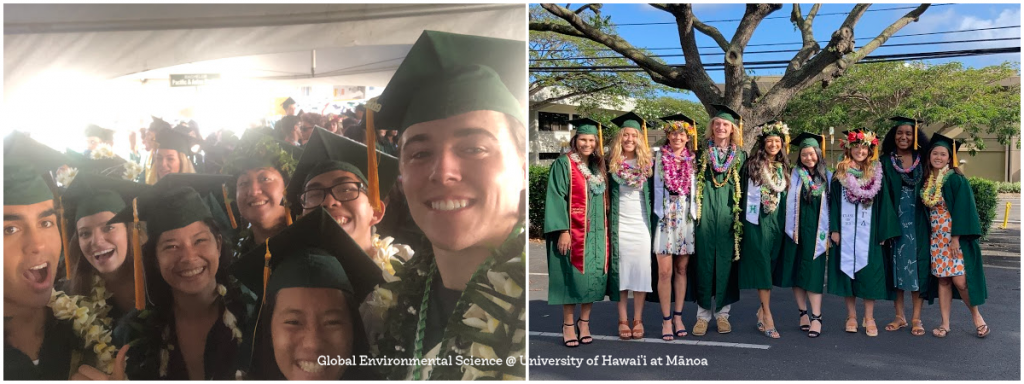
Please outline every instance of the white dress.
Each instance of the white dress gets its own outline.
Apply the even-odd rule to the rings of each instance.
[[[640,292],[652,292],[651,245],[651,235],[649,231],[647,222],[648,212],[643,203],[642,189],[634,188],[624,184],[619,184],[619,219],[618,223],[619,279],[620,290],[626,290]],[[629,164],[635,166],[635,160],[627,160]]]
[[[694,251],[694,236],[696,211],[693,197],[696,193],[695,182],[695,177],[691,177],[687,195],[674,195],[664,186],[664,169],[662,165],[660,152],[655,152],[655,177],[652,197],[655,213],[658,217],[658,223],[655,229],[654,251],[658,254],[667,255],[692,255]]]

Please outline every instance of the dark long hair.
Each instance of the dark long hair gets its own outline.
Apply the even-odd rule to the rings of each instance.
[[[604,175],[607,171],[604,157],[598,154],[598,149],[596,146],[593,153],[589,157],[588,166],[592,168],[596,167],[599,173],[594,173]],[[575,134],[570,140],[570,148],[572,152],[579,153],[577,145],[579,134]],[[604,144],[595,140],[597,147],[603,146]]]
[[[882,141],[881,152],[882,155],[888,155],[898,150],[897,149],[895,137],[899,127],[906,124],[900,124],[892,127],[887,133]],[[915,151],[912,144],[910,150],[916,155],[921,155],[920,149],[921,150],[929,148],[930,144],[928,139],[923,132],[920,128],[917,131],[917,139],[920,150]]]
[[[818,159],[814,168],[809,170],[810,176],[814,182],[822,183],[823,193],[823,198],[827,198],[830,186],[830,180],[827,179],[827,170],[825,163],[820,147],[810,147],[813,148]],[[806,201],[810,201],[811,198],[810,191],[801,188],[801,197]],[[800,160],[799,153],[798,150],[797,164],[796,166],[806,168]],[[803,147],[799,150],[802,151]]]
[[[745,171],[749,179],[753,180],[756,185],[763,185],[765,181],[761,179],[761,170],[768,165],[769,158],[767,153],[764,148],[765,138],[761,138],[757,142],[753,149],[753,153],[744,165]],[[785,153],[784,148],[781,148],[779,152],[774,156],[774,161],[782,164],[784,177],[787,187],[789,179],[786,175],[791,174],[788,158]],[[785,146],[786,142],[781,144]]]
[[[271,331],[271,323],[276,304],[277,294],[268,296],[260,312],[260,322],[254,342],[252,363],[247,380],[286,380],[277,364]],[[352,352],[358,362],[360,356],[371,356],[369,346],[357,303],[351,294],[345,292],[344,295],[353,326]],[[374,380],[380,378],[372,368],[357,364],[346,369],[340,380]]]
[[[148,300],[154,308],[170,310],[173,306],[173,300],[172,289],[163,278],[160,272],[156,252],[156,246],[162,233],[150,237],[142,247],[143,264],[146,280],[146,290]],[[215,275],[215,280],[222,284],[228,280],[229,275],[228,268],[232,261],[233,253],[230,239],[223,237],[223,231],[211,217],[201,221],[210,229],[216,239],[220,240],[221,246],[217,273]]]

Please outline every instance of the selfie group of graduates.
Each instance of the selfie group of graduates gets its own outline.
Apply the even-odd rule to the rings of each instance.
[[[4,380],[155,380],[524,379],[525,367],[517,359],[525,353],[525,107],[525,42],[424,30],[379,97],[366,102],[364,143],[316,127],[301,147],[259,129],[248,129],[221,164],[197,173],[186,138],[155,131],[155,149],[141,170],[102,146],[84,155],[55,151],[26,134],[15,131],[4,140]],[[398,131],[397,157],[380,151],[374,128]],[[457,356],[485,359],[517,358],[515,365],[445,364]]]
[[[701,138],[695,120],[680,114],[660,118],[667,138],[652,149],[647,144],[648,122],[631,111],[612,120],[620,130],[606,144],[599,123],[587,118],[570,121],[577,129],[569,144],[569,152],[552,163],[548,184],[544,225],[549,275],[549,304],[563,306],[563,342],[568,348],[593,343],[590,320],[593,303],[607,297],[618,302],[618,332],[621,339],[641,339],[646,334],[642,314],[645,301],[659,302],[662,317],[654,336],[669,341],[689,335],[704,336],[712,326],[721,334],[731,333],[730,307],[740,299],[740,290],[757,290],[756,328],[767,337],[777,339],[790,328],[814,339],[823,332],[822,300],[824,292],[844,298],[847,314],[833,316],[845,332],[879,336],[875,305],[878,300],[894,301],[894,314],[884,330],[894,332],[907,328],[914,337],[927,334],[920,308],[938,299],[941,318],[932,320],[931,336],[943,338],[949,334],[952,298],[960,298],[970,311],[977,338],[991,333],[978,309],[988,298],[979,242],[982,231],[972,190],[957,164],[961,142],[937,133],[927,139],[918,119],[897,117],[884,137],[864,127],[842,133],[843,158],[832,166],[823,155],[826,145],[825,135],[802,133],[790,140],[788,124],[774,120],[756,128],[758,135],[749,156],[743,149],[743,118],[727,106],[716,105]],[[781,316],[770,305],[772,287],[791,288],[798,308]],[[696,321],[689,330],[682,312],[686,301],[696,302]],[[907,292],[913,301],[910,322],[903,306]],[[633,294],[632,321],[627,307],[629,292]],[[858,301],[863,303],[863,316],[858,316]]]

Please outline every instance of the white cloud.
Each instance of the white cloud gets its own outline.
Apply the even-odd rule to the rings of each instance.
[[[994,19],[982,19],[971,16],[967,16],[962,19],[957,30],[980,29],[1016,25],[1020,25],[1021,15],[1020,8],[1015,9],[1005,9]],[[946,40],[961,40],[965,37],[972,39],[983,39],[1017,37],[1020,36],[1020,28],[1007,28],[946,35]],[[1001,46],[1010,46],[1005,43],[1012,43],[1012,41],[1004,41],[1000,42],[984,42],[971,45],[979,48]],[[957,37],[949,37],[954,35]]]

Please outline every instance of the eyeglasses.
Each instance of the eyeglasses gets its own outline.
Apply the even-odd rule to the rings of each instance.
[[[314,208],[322,204],[327,195],[328,191],[335,200],[339,202],[344,202],[353,200],[358,198],[360,192],[365,190],[363,184],[359,182],[343,182],[327,188],[316,188],[308,189],[300,195],[300,200],[304,209],[309,209]]]

